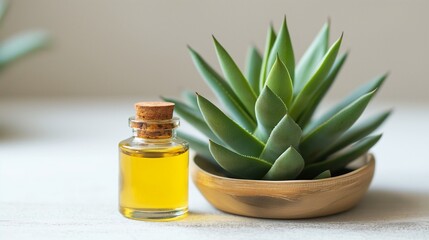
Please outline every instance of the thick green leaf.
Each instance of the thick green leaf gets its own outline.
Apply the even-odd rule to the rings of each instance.
[[[331,118],[319,126],[314,130],[306,135],[304,135],[300,145],[300,149],[306,163],[311,163],[315,161],[319,155],[324,149],[328,147],[335,141],[348,129],[349,129],[360,116],[368,104],[375,93],[374,91],[370,93],[366,94],[349,105],[342,110]]]
[[[348,130],[330,146],[325,150],[321,154],[321,156],[317,159],[321,160],[332,154],[363,138],[369,135],[375,130],[388,118],[392,111],[387,111],[380,114],[371,117],[361,122],[358,122]]]
[[[342,101],[333,107],[320,117],[313,121],[309,123],[304,132],[308,132],[312,130],[316,127],[324,122],[336,114],[342,109],[363,95],[378,89],[380,88],[387,77],[387,73],[383,75],[378,77],[366,84],[362,86],[353,92],[347,97]]]
[[[199,113],[199,109],[197,101],[196,94],[194,91],[190,91],[186,90],[182,92],[182,96],[185,100],[187,104],[193,108],[198,110]]]
[[[243,104],[240,101],[234,92],[222,77],[208,65],[202,57],[195,51],[189,47],[190,52],[195,65],[197,68],[200,74],[211,88],[220,102],[226,107],[228,112],[230,113],[234,120],[238,122],[241,126],[251,131],[255,130],[256,125],[255,121],[249,114],[245,109]]]
[[[289,72],[291,79],[294,79],[295,63],[293,48],[287,26],[286,17],[285,17],[282,25],[280,29],[277,37],[271,49],[267,63],[266,71],[269,72],[274,64],[276,60],[277,56],[279,56]]]
[[[257,96],[254,92],[246,79],[240,70],[237,65],[229,54],[217,40],[213,37],[214,42],[217,54],[222,70],[227,81],[232,88],[245,107],[248,113],[255,119],[255,104]]]
[[[368,151],[371,147],[375,145],[381,137],[382,135],[373,136],[367,137],[354,144],[348,149],[345,151],[333,156],[327,160],[309,165],[305,167],[300,177],[307,179],[308,178],[312,178],[322,171],[329,170],[333,172],[341,169],[348,165],[351,162]]]
[[[273,165],[261,159],[255,157],[247,156],[232,151],[210,140],[209,147],[210,151],[215,159],[222,168],[231,173],[240,177],[248,179],[259,179],[263,177],[271,167]]]
[[[348,54],[349,53],[344,53],[338,58],[336,60],[330,71],[330,72],[326,78],[323,82],[315,96],[311,101],[311,102],[307,107],[303,115],[300,116],[297,122],[302,127],[306,126],[311,119],[314,113],[318,107],[322,100],[329,90],[335,80],[337,75],[344,63],[347,58]]]
[[[295,148],[298,148],[302,133],[301,129],[294,121],[289,115],[285,115],[273,130],[270,135],[263,151],[259,157],[270,162],[274,162],[285,150],[291,146]]]
[[[284,153],[279,156],[279,157],[274,163],[268,172],[262,179],[269,180],[291,180],[296,178],[300,174],[304,167],[304,161],[302,157],[293,147],[289,147]]]
[[[306,51],[300,60],[296,68],[294,87],[296,92],[300,92],[307,82],[311,77],[314,73],[322,60],[328,49],[329,41],[330,22],[328,20],[324,25],[316,37]]]
[[[44,32],[38,31],[31,32],[26,32],[12,37],[0,43],[0,68],[11,62],[47,44],[48,38],[48,34]]]
[[[292,106],[289,112],[294,119],[298,119],[304,112],[306,108],[311,101],[318,92],[320,87],[327,76],[329,74],[330,70],[334,63],[340,47],[342,39],[342,35],[331,47],[321,62],[314,74],[299,93],[294,93],[297,95],[293,102]]]
[[[208,100],[201,96],[202,95],[197,95],[198,104],[201,112],[206,122],[209,126],[212,131],[226,144],[234,150],[244,155],[254,156],[257,157],[262,151],[265,145],[250,133],[235,122],[227,116],[218,108]]]
[[[280,59],[281,58],[277,57],[276,61],[270,71],[266,81],[266,85],[278,96],[282,99],[287,108],[289,108],[293,97],[293,89],[292,80],[286,67]]]
[[[252,89],[255,93],[257,95],[259,95],[260,90],[259,89],[259,79],[261,70],[262,62],[262,58],[260,54],[256,48],[255,47],[251,47],[248,52],[246,63],[246,67],[245,71],[246,73],[246,77]]]
[[[265,87],[260,95],[257,100],[255,107],[256,116],[258,125],[255,131],[254,130],[254,135],[259,139],[264,142],[267,140],[270,134],[273,129],[279,122],[284,116],[287,112],[287,108],[281,99],[274,93],[271,90],[267,85]]]
[[[268,60],[272,47],[274,44],[276,38],[276,34],[274,30],[272,25],[270,25],[270,27],[268,31],[267,36],[266,42],[264,55],[261,68],[259,84],[260,93],[262,91],[265,86],[267,72],[268,74],[269,70],[267,67]]]
[[[329,178],[331,177],[331,173],[330,170],[325,170],[327,171],[324,171],[315,177],[314,176],[314,180],[325,179],[325,178]]]
[[[219,138],[213,133],[207,124],[204,120],[201,113],[200,113],[199,109],[194,109],[179,101],[171,98],[160,97],[165,101],[169,102],[173,102],[175,105],[175,109],[174,109],[177,114],[191,125],[197,129],[206,136],[211,139],[220,142]]]

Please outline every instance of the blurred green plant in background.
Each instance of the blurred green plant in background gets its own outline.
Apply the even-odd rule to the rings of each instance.
[[[47,33],[43,31],[34,31],[32,30],[21,33],[0,41],[0,72],[6,66],[18,59],[44,46],[48,43],[49,37]],[[0,0],[0,23],[2,22],[7,12],[9,5],[7,1]]]

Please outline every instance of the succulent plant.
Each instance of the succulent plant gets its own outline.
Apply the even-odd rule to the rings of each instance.
[[[5,40],[0,42],[0,70],[9,64],[23,56],[43,46],[47,43],[49,38],[47,33],[40,31],[28,31],[11,37]],[[3,20],[8,8],[8,4],[6,1],[0,0],[0,22]]]
[[[294,53],[285,18],[277,35],[271,25],[268,31],[264,56],[260,55],[255,47],[250,48],[244,75],[225,48],[213,37],[215,48],[224,77],[217,73],[196,51],[189,47],[192,58],[200,74],[214,92],[218,100],[224,106],[225,112],[203,96],[188,91],[184,93],[185,102],[169,98],[163,100],[175,102],[176,113],[208,137],[208,142],[184,132],[178,133],[189,142],[191,147],[201,156],[224,169],[232,177],[250,179],[281,180],[326,178],[341,172],[349,163],[365,153],[381,138],[381,134],[369,135],[387,119],[391,111],[382,112],[362,121],[357,121],[386,78],[387,73],[378,77],[354,91],[347,97],[316,118],[314,113],[335,80],[349,53],[340,54],[339,50],[343,38],[342,34],[329,48],[329,36],[330,22],[325,23],[296,66]]]

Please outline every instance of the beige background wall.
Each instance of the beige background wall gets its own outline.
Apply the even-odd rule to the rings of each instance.
[[[195,0],[178,1],[112,0],[12,0],[12,6],[6,20],[1,26],[0,33],[1,38],[28,28],[44,28],[52,33],[55,42],[50,49],[25,59],[0,74],[0,93],[3,97],[18,96],[98,96],[137,95],[147,96],[158,95],[178,95],[180,91],[187,88],[208,94],[208,89],[194,68],[185,45],[190,44],[217,67],[216,57],[211,40],[211,34],[215,35],[238,61],[242,67],[248,46],[255,43],[261,50],[264,45],[266,29],[271,20],[278,29],[284,14],[287,14],[290,31],[298,59],[329,15],[332,20],[332,40],[345,31],[343,50],[350,49],[351,55],[331,94],[333,98],[341,97],[348,91],[378,74],[391,70],[391,75],[380,97],[384,100],[428,101],[429,74],[429,1],[421,0],[372,0],[360,1],[326,0],[322,1],[226,0],[207,1]]]

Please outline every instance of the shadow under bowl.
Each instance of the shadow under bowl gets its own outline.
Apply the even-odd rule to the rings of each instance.
[[[375,168],[375,160],[373,154],[366,154],[350,165],[351,171],[345,174],[329,178],[317,180],[298,180],[278,181],[252,180],[229,178],[218,168],[200,156],[196,156],[191,163],[191,173],[193,181],[202,194],[213,206],[222,211],[243,216],[262,218],[285,219],[292,219],[311,218],[325,216],[342,212],[350,209],[356,205],[363,197],[367,191],[372,180]]]

